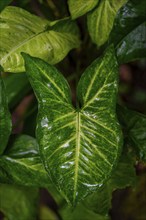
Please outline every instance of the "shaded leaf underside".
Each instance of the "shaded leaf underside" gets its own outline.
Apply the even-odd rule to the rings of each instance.
[[[37,137],[39,141],[41,154],[46,167],[53,181],[68,201],[74,204],[79,200],[83,199],[89,192],[93,191],[108,178],[117,160],[121,143],[121,134],[115,113],[115,108],[117,88],[117,64],[114,55],[113,47],[110,47],[104,57],[95,61],[85,72],[81,78],[78,87],[78,98],[82,107],[78,110],[72,106],[71,101],[70,90],[67,83],[61,74],[53,67],[41,60],[24,54],[25,62],[26,60],[26,69],[28,76],[39,102],[39,108],[37,132]]]

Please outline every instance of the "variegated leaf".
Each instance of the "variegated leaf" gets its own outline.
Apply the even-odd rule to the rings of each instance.
[[[99,0],[91,0],[85,1],[87,0],[68,0],[69,11],[70,11],[72,19],[75,19],[83,15],[89,11],[90,11],[98,4]]]
[[[76,24],[68,19],[64,19],[56,21],[51,22],[47,20],[31,14],[23,9],[17,7],[9,6],[2,11],[0,18],[1,35],[0,46],[0,61],[1,65],[6,72],[20,72],[24,71],[24,64],[23,59],[20,53],[25,52],[33,56],[36,56],[43,59],[51,64],[57,63],[63,59],[71,49],[78,47],[80,44],[79,36],[79,32]]]
[[[108,39],[108,38],[113,26],[114,20],[118,11],[127,0],[119,0],[121,1],[113,0],[102,0],[97,6],[95,9],[90,12],[89,13],[87,17],[87,22],[89,33],[93,42],[97,44],[98,47],[102,46]]]
[[[45,166],[49,173],[51,178],[68,202],[75,204],[80,200],[103,184],[110,174],[117,160],[121,145],[121,131],[116,117],[115,110],[117,91],[117,84],[118,73],[116,60],[113,47],[110,47],[102,58],[95,60],[87,69],[84,73],[79,82],[77,91],[78,95],[78,99],[81,105],[81,109],[76,109],[72,106],[69,86],[64,78],[55,67],[52,66],[37,58],[24,54],[26,69],[29,79],[39,102],[39,109],[37,131],[37,137],[40,146],[40,150]]]

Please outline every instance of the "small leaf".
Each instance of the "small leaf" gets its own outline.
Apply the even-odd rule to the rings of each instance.
[[[1,155],[4,151],[6,147],[11,131],[11,118],[8,107],[8,103],[6,93],[5,86],[1,77],[1,73],[0,76],[0,153]]]
[[[13,1],[11,0],[1,0],[0,5],[0,12],[8,5]]]
[[[82,76],[78,85],[78,98],[81,104],[81,109],[76,109],[72,106],[69,86],[64,78],[56,68],[37,58],[24,54],[22,55],[25,59],[27,75],[34,90],[39,103],[39,107],[37,131],[37,138],[39,142],[40,150],[45,166],[50,176],[57,187],[62,193],[69,203],[75,204],[106,181],[117,161],[122,142],[121,131],[116,116],[115,111],[117,91],[118,70],[113,47],[110,47],[102,58],[95,60]]]
[[[91,10],[98,4],[99,0],[91,0],[85,1],[87,0],[68,0],[69,11],[70,11],[72,19],[75,19],[85,14],[89,11]]]
[[[137,153],[138,158],[141,160],[146,162],[146,115],[144,115],[138,112],[130,110],[126,108],[119,106],[118,107],[118,111],[117,111],[119,118],[119,120],[123,126],[123,127],[125,131],[128,143],[133,147],[134,147]]]
[[[31,90],[31,86],[30,86],[29,82],[25,73],[21,73],[20,75],[16,74],[12,74],[8,75],[7,76],[3,78],[7,92],[9,108],[11,109],[15,107],[22,99],[25,95],[27,95],[30,90]]]
[[[97,44],[98,47],[102,46],[108,39],[110,33],[112,29],[114,21],[116,14],[118,11],[123,5],[127,0],[119,0],[121,1],[113,0],[102,0],[96,8],[88,14],[87,19],[87,21],[89,33],[93,42]]]
[[[5,219],[14,220],[18,219],[25,220],[35,220],[37,216],[38,200],[38,189],[27,187],[14,186],[12,185],[0,184],[0,195],[1,201],[0,210],[5,216],[4,220]]]
[[[116,45],[117,55],[119,63],[124,63],[128,62],[145,57],[146,57],[146,15],[145,11],[146,7],[146,3],[145,0],[138,0],[140,1],[134,0],[130,0],[120,9],[115,19],[114,26],[112,31],[110,35],[109,43],[114,43],[115,47]]]
[[[0,49],[1,47],[0,54],[1,64],[4,69],[4,71],[9,72],[24,72],[24,64],[23,59],[20,53],[23,52],[29,53],[30,55],[39,57],[52,64],[60,62],[67,54],[71,49],[78,47],[80,43],[78,29],[74,22],[73,22],[68,19],[64,19],[61,21],[50,22],[46,20],[31,14],[23,9],[16,7],[9,6],[2,12],[0,17],[1,19],[1,34]],[[57,28],[55,27],[58,22]]]
[[[0,157],[0,182],[2,183],[6,183],[22,185],[29,186],[39,186],[48,187],[51,182],[41,162],[40,157],[38,151],[38,145],[35,139],[29,136],[25,135],[21,135],[20,137],[16,138],[16,139],[11,147],[7,150],[5,154]]]

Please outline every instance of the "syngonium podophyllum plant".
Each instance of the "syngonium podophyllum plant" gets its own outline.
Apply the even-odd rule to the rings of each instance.
[[[85,219],[110,219],[108,212],[111,207],[112,191],[135,185],[137,180],[134,165],[137,160],[146,162],[146,136],[145,132],[146,116],[118,105],[118,87],[119,78],[118,69],[120,64],[144,58],[146,54],[146,42],[145,35],[146,27],[145,0],[118,1],[114,0],[93,0],[89,1],[77,0],[68,0],[69,16],[62,16],[65,10],[66,4],[59,1],[55,5],[52,1],[48,2],[48,12],[56,14],[60,12],[62,19],[53,21],[39,17],[19,7],[7,6],[11,1],[2,1],[0,18],[1,30],[0,53],[2,74],[0,80],[0,184],[1,205],[0,209],[7,219],[36,219],[38,203],[38,187],[44,187],[50,192],[60,207],[58,217],[50,211],[44,208],[40,215],[40,219],[56,219],[61,218],[65,220]],[[24,124],[20,135],[10,135],[13,127],[10,114],[27,94],[32,92],[31,87],[38,101],[30,102],[30,107],[25,109],[25,113],[19,120]],[[72,93],[68,83],[75,75],[77,83],[76,106],[72,100]],[[67,80],[59,70],[72,72],[72,62],[76,73],[68,75]],[[36,130],[36,137],[32,131],[35,125],[35,119],[38,105],[38,110]],[[78,81],[81,71],[81,62],[85,70]],[[80,27],[76,21],[79,17]],[[23,8],[29,1],[22,4]],[[80,16],[86,19],[82,22]],[[80,36],[81,32],[87,36]],[[67,55],[71,49],[75,50]]]

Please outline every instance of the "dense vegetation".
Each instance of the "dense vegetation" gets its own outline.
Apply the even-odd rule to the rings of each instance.
[[[1,67],[0,82],[0,209],[0,218],[11,220],[15,219],[22,220],[55,220],[59,219],[66,220],[117,220],[138,220],[146,218],[145,212],[146,156],[146,61],[146,0],[92,0],[88,1],[80,0],[21,0],[16,1],[8,0],[1,0],[0,7],[0,23],[1,27],[0,34],[0,63]]]

